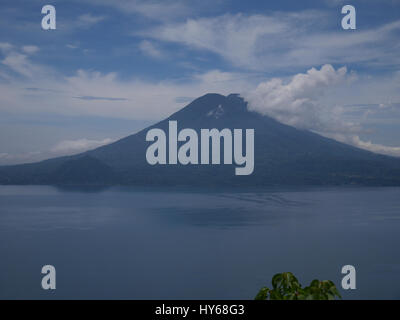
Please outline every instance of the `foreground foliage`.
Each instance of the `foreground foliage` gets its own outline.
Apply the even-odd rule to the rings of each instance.
[[[272,289],[265,287],[261,288],[254,300],[333,300],[338,297],[338,298],[342,298],[333,282],[328,280],[321,281],[317,280],[313,280],[309,286],[303,288],[296,277],[291,272],[285,272],[274,275],[272,279]]]

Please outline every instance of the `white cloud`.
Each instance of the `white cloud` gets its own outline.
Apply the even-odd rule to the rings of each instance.
[[[24,46],[19,50],[11,45],[7,44],[3,47],[7,49],[2,50],[5,57],[0,62],[2,65],[6,66],[13,71],[25,77],[30,78],[34,77],[37,79],[48,77],[50,73],[53,73],[50,68],[40,65],[33,63],[29,58],[29,56],[37,52],[39,49],[38,47],[30,45]],[[8,75],[9,80],[11,75]],[[6,79],[7,77],[6,73],[2,73],[6,75]]]
[[[243,79],[247,77],[246,76],[245,74],[229,72],[223,72],[219,70],[213,70],[203,73],[195,74],[194,77],[202,82],[208,83],[225,82],[223,83],[229,82],[233,82],[239,79]]]
[[[244,94],[244,98],[249,102],[248,108],[263,115],[267,115],[281,122],[298,128],[310,130],[369,151],[390,155],[400,156],[400,147],[385,146],[379,144],[375,144],[370,141],[365,142],[360,139],[359,133],[365,131],[360,123],[356,122],[351,122],[345,119],[344,114],[348,111],[346,107],[338,105],[326,105],[321,98],[325,92],[352,79],[347,73],[347,69],[343,67],[336,70],[330,65],[323,65],[320,70],[313,68],[309,70],[304,74],[301,73],[294,76],[286,84],[282,79],[276,78],[259,84],[256,89]],[[377,105],[374,110],[382,109],[381,105]],[[368,109],[369,113],[372,109]]]
[[[53,154],[62,155],[73,154],[82,152],[96,148],[113,142],[113,139],[108,138],[101,140],[92,140],[83,138],[76,140],[65,140],[60,142],[56,145],[50,150]]]
[[[185,1],[178,0],[178,1],[164,1],[131,1],[129,5],[119,4],[120,8],[126,8],[132,12],[136,12],[144,16],[152,19],[161,20],[166,20],[172,17],[178,17],[187,14],[191,11],[189,4]],[[117,2],[121,3],[121,1],[117,0]]]
[[[14,46],[9,43],[1,42],[0,43],[0,51],[5,52],[10,51],[13,47]]]
[[[96,5],[102,5],[114,8],[126,14],[137,14],[150,19],[163,21],[188,15],[193,9],[194,4],[184,0],[151,0],[153,1],[145,0],[115,0],[111,1],[107,0],[83,0],[86,2]]]
[[[15,52],[13,52],[7,56],[0,62],[4,65],[8,67],[14,71],[24,76],[29,77],[33,77],[37,68],[37,67],[30,63],[28,59],[27,60],[27,55]]]
[[[27,54],[33,54],[39,51],[39,48],[36,46],[32,45],[22,46],[22,51],[26,53]]]
[[[193,48],[209,50],[222,56],[237,65],[248,66],[254,63],[257,41],[264,35],[277,35],[287,31],[287,26],[282,22],[277,19],[260,15],[246,16],[241,14],[233,15],[227,14],[218,17],[195,19],[189,19],[184,23],[164,25],[151,30],[138,33],[146,36],[165,41],[182,43]]]
[[[163,41],[178,43],[196,49],[206,50],[219,55],[236,66],[253,70],[261,70],[270,71],[276,69],[289,69],[295,67],[307,67],[329,63],[367,63],[373,65],[400,65],[400,59],[393,45],[398,49],[397,33],[400,29],[400,20],[372,29],[363,29],[356,32],[344,32],[339,27],[336,32],[328,28],[337,18],[330,17],[326,12],[307,11],[297,13],[275,13],[268,15],[261,15],[227,14],[215,17],[189,19],[185,22],[165,24],[145,31],[135,32],[135,34]]]
[[[29,152],[16,154],[4,153],[0,153],[0,165],[16,164],[33,162],[45,159],[47,157],[43,157],[42,153],[38,151],[33,151],[35,152]]]
[[[259,84],[257,88],[244,96],[249,103],[249,109],[260,113],[264,115],[268,115],[286,124],[304,129],[319,130],[325,127],[322,122],[321,107],[318,103],[317,97],[323,93],[323,90],[340,82],[345,80],[347,70],[344,66],[336,71],[331,65],[325,65],[319,70],[312,68],[305,74],[297,74],[291,79],[289,83],[285,84],[282,79],[276,78]]]
[[[354,135],[356,136],[352,136],[351,144],[360,148],[368,150],[373,152],[378,153],[395,156],[400,156],[400,147],[384,146],[386,145],[379,144],[375,144],[370,141],[363,141],[358,137],[360,136]],[[343,141],[346,142],[348,141]]]
[[[104,20],[106,18],[103,16],[96,16],[92,14],[88,13],[86,14],[85,14],[78,16],[75,26],[86,28],[96,24]]]
[[[65,140],[61,141],[48,150],[35,151],[31,151],[23,153],[0,153],[0,165],[16,164],[27,163],[35,162],[47,159],[56,157],[76,154],[97,148],[104,145],[109,144],[115,141],[114,139],[107,138],[100,140],[93,140],[85,138],[73,140]]]
[[[140,49],[142,53],[153,58],[159,59],[163,57],[164,56],[162,52],[150,41],[146,40],[144,40],[139,43],[139,49]]]

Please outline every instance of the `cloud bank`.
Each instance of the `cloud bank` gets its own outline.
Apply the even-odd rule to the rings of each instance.
[[[400,147],[394,147],[375,144],[370,141],[365,141],[361,140],[358,134],[363,132],[362,124],[355,122],[346,121],[344,115],[347,111],[345,106],[333,105],[326,105],[321,101],[321,97],[327,91],[338,85],[353,81],[352,76],[348,74],[346,67],[341,67],[336,70],[329,64],[321,67],[320,70],[313,68],[309,69],[306,73],[299,73],[294,76],[286,84],[281,78],[275,78],[259,84],[256,89],[249,92],[243,95],[245,99],[249,102],[248,106],[249,110],[271,117],[282,123],[302,129],[310,130],[345,143],[351,144],[357,147],[378,153],[396,156],[400,156]],[[371,109],[365,112],[370,113]],[[382,108],[382,104],[377,108]]]
[[[15,164],[27,163],[34,162],[56,157],[76,154],[97,148],[104,145],[109,144],[115,141],[114,139],[107,138],[100,140],[95,140],[84,138],[73,140],[64,140],[59,142],[48,150],[34,151],[23,153],[13,153],[13,154],[5,152],[0,153],[0,165]]]
[[[394,21],[372,29],[362,29],[355,32],[344,32],[340,29],[332,30],[332,25],[328,25],[338,18],[329,18],[325,11],[314,11],[295,12],[279,12],[267,15],[257,14],[250,15],[242,14],[228,14],[212,17],[188,19],[184,22],[170,23],[137,32],[133,34],[166,42],[177,43],[193,49],[209,51],[218,55],[236,66],[250,70],[262,70],[267,71],[289,69],[296,67],[307,67],[329,63],[358,63],[368,65],[386,66],[400,63],[400,59],[395,48],[399,49],[398,36],[400,29],[400,20]]]
[[[113,142],[113,140],[108,138],[101,140],[92,140],[84,138],[83,139],[73,140],[65,140],[60,142],[51,149],[50,151],[55,154],[60,155],[64,154],[67,155],[81,152],[93,149]]]
[[[304,74],[301,73],[294,76],[289,83],[284,83],[282,79],[276,78],[270,80],[259,84],[256,89],[245,96],[246,99],[249,103],[249,109],[260,113],[264,115],[268,115],[283,123],[300,128],[319,131],[328,126],[324,123],[322,112],[327,111],[321,109],[317,98],[322,94],[324,90],[347,79],[345,78],[347,71],[346,66],[336,70],[330,65],[323,65],[320,70],[313,68],[309,70]]]

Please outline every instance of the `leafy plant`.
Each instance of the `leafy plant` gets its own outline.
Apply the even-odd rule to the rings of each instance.
[[[303,288],[296,277],[290,272],[285,272],[274,275],[272,279],[272,289],[265,287],[261,288],[254,300],[333,300],[337,297],[342,298],[333,282],[328,280],[321,281],[317,280],[313,280],[309,286]]]

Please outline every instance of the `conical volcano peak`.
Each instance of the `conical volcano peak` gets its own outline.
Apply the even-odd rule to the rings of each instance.
[[[227,96],[215,93],[208,93],[194,100],[184,108],[172,115],[169,119],[178,120],[198,119],[200,118],[210,120],[220,120],[228,116],[230,117],[237,114],[243,114],[244,112],[248,113],[247,104],[238,94],[231,94]]]
[[[255,186],[278,185],[343,185],[347,184],[400,186],[400,163],[399,159],[371,153],[327,138],[306,130],[300,130],[281,123],[267,116],[247,110],[247,102],[237,94],[225,95],[210,93],[196,99],[184,108],[165,119],[139,132],[108,145],[77,155],[52,159],[32,164],[4,167],[0,167],[0,184],[117,184],[156,185],[228,185]],[[159,129],[165,133],[165,139],[169,149],[170,125],[172,121],[176,133],[186,129],[194,129],[201,145],[201,130],[242,130],[243,134],[249,130],[254,131],[254,170],[250,175],[237,176],[231,167],[235,164],[209,165],[201,164],[201,154],[197,164],[152,165],[148,163],[146,156],[149,147],[156,142],[147,140],[146,135],[153,129]],[[178,151],[186,142],[178,140],[176,134],[172,134]],[[225,157],[224,149],[219,153]],[[224,139],[220,146],[225,148]]]

